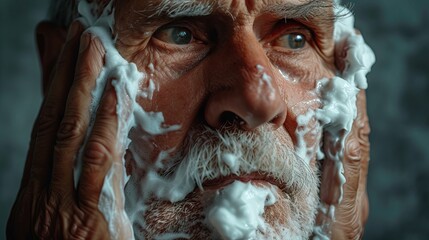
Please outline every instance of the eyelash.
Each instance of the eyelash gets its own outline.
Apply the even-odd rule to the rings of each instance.
[[[268,35],[261,40],[262,44],[267,47],[271,47],[278,51],[287,53],[288,52],[293,52],[297,53],[306,49],[311,46],[314,46],[314,35],[312,31],[305,25],[297,21],[293,20],[285,19],[287,20],[282,19],[276,24]],[[192,47],[193,43],[201,43],[207,45],[213,40],[208,37],[209,36],[208,31],[200,30],[205,28],[204,27],[196,26],[194,22],[180,21],[179,22],[175,21],[175,22],[166,24],[156,30],[152,35],[152,39],[154,39],[157,45],[162,44],[163,47],[168,49],[187,48]],[[193,41],[189,44],[179,45],[173,43],[169,43],[156,38],[156,34],[164,30],[176,27],[179,28],[186,28],[191,32]],[[292,48],[277,46],[274,45],[274,42],[283,36],[289,35],[287,34],[295,34],[304,36],[305,45],[301,48],[294,49]]]
[[[194,43],[207,44],[209,43],[207,35],[204,30],[199,30],[204,28],[202,28],[198,26],[191,22],[192,23],[190,23],[186,21],[176,21],[174,22],[165,24],[152,33],[152,39],[154,39],[160,43],[164,45],[169,45],[170,48],[176,47],[189,47],[190,44],[186,45],[182,45],[182,46],[169,43],[168,43],[156,38],[156,35],[162,31],[167,30],[173,28],[183,28],[187,29],[191,32],[193,41]]]
[[[263,39],[263,40],[266,44],[271,45],[272,42],[279,38],[288,34],[296,34],[303,35],[306,42],[306,47],[308,44],[312,45],[314,41],[313,40],[313,35],[311,30],[305,25],[301,23],[294,20],[285,19],[287,20],[283,19],[276,24],[270,34]]]

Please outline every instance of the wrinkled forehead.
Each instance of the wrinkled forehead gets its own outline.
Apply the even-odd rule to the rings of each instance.
[[[116,2],[115,8],[116,24],[116,31],[124,35],[136,33],[147,33],[156,29],[156,26],[161,26],[174,20],[189,17],[207,16],[207,20],[217,24],[222,24],[226,23],[230,26],[243,26],[248,25],[260,26],[260,23],[275,22],[285,19],[289,19],[306,24],[311,27],[313,31],[322,38],[321,44],[326,45],[326,49],[330,49],[334,23],[335,19],[334,4],[332,0],[122,0]]]
[[[116,7],[125,10],[131,10],[140,12],[147,16],[160,16],[164,15],[176,17],[185,16],[208,15],[215,12],[220,13],[224,12],[232,16],[240,14],[252,15],[270,11],[283,10],[288,8],[292,8],[296,6],[306,6],[310,7],[315,6],[333,7],[333,0],[250,0],[123,0],[121,1],[116,1]]]

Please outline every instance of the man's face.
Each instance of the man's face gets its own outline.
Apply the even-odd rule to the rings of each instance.
[[[173,203],[152,196],[146,200],[147,208],[141,216],[145,220],[135,230],[144,232],[149,238],[162,233],[178,232],[191,234],[197,239],[210,235],[206,217],[215,192],[236,180],[264,187],[276,186],[277,202],[265,209],[264,217],[271,230],[266,230],[265,235],[284,235],[307,237],[312,227],[317,201],[317,171],[314,163],[321,136],[321,127],[308,113],[320,107],[320,101],[314,90],[319,79],[334,77],[333,40],[333,12],[332,1],[280,0],[255,1],[251,0],[183,1],[129,0],[117,2],[116,13],[117,48],[127,60],[135,63],[146,76],[141,83],[142,94],[137,101],[146,112],[159,112],[163,114],[165,125],[180,125],[179,130],[154,135],[141,128],[134,129],[132,146],[138,154],[128,154],[128,170],[132,177],[144,181],[148,163],[158,166],[157,171],[164,175],[177,170],[180,164],[196,167],[195,176],[204,188],[195,190],[181,201]],[[226,163],[225,154],[231,154],[243,163],[236,168]]]

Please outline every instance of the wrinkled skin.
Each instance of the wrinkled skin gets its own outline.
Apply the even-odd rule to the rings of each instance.
[[[31,143],[19,192],[8,222],[7,235],[9,239],[108,239],[107,228],[104,218],[98,210],[98,198],[105,175],[113,161],[119,156],[114,146],[116,120],[114,91],[106,90],[103,102],[97,115],[97,127],[93,128],[91,140],[84,152],[84,167],[78,188],[74,190],[73,175],[74,159],[87,129],[89,111],[81,111],[86,108],[91,100],[90,92],[103,63],[104,51],[100,44],[87,34],[80,40],[84,28],[76,22],[70,29],[61,53],[50,73],[44,73],[45,79],[52,79],[46,92],[44,100],[33,129]],[[52,28],[49,24],[43,23],[38,26],[38,32],[48,31]],[[50,36],[61,39],[65,37],[61,34]],[[85,39],[89,42],[86,48],[84,43]],[[42,57],[42,63],[48,59]],[[43,66],[48,68],[49,64]]]
[[[130,9],[144,9],[144,1],[129,0],[127,5],[118,5],[116,15],[116,30],[119,35],[118,49],[127,60],[136,62],[140,70],[146,73],[159,83],[160,91],[155,92],[152,102],[145,99],[138,100],[146,111],[159,111],[164,113],[167,124],[181,124],[181,130],[152,138],[147,159],[154,159],[159,151],[179,147],[186,135],[189,128],[194,124],[206,124],[215,129],[230,119],[224,117],[226,112],[231,112],[245,122],[244,126],[238,126],[244,131],[250,131],[266,124],[273,125],[285,134],[285,145],[291,146],[295,145],[296,116],[321,106],[311,92],[317,80],[326,77],[332,77],[335,67],[331,24],[314,26],[309,22],[297,24],[272,24],[280,21],[269,14],[259,14],[264,5],[245,1],[222,1],[224,8],[201,21],[201,26],[222,26],[221,30],[202,27],[202,32],[194,33],[197,40],[187,45],[171,44],[160,26],[166,24],[165,19],[145,27],[144,34],[131,24],[137,17]],[[83,172],[76,190],[73,185],[73,170],[74,160],[88,127],[91,92],[103,63],[104,49],[98,40],[87,33],[80,38],[84,28],[78,23],[72,24],[66,37],[65,30],[44,22],[37,28],[43,72],[45,98],[34,126],[31,141],[20,190],[9,218],[7,230],[8,239],[38,238],[43,239],[109,239],[106,221],[98,209],[98,201],[104,178],[112,164],[121,162],[122,149],[117,149],[116,138],[117,124],[115,106],[117,97],[108,83],[97,114],[96,123],[83,154]],[[347,181],[344,187],[344,199],[337,209],[335,216],[336,221],[331,225],[332,239],[361,239],[368,214],[368,203],[366,191],[366,178],[369,156],[369,130],[364,91],[358,95],[358,115],[346,143],[344,166]],[[296,30],[303,25],[318,33],[313,42],[297,52],[282,47],[276,39],[288,33],[307,30]],[[258,90],[260,74],[254,66],[262,65],[272,80],[274,91],[266,86]],[[290,77],[299,79],[299,83],[285,81],[278,68],[287,72]],[[126,226],[118,226],[120,237],[124,238],[129,235]],[[321,188],[322,198],[328,203],[336,201],[329,196],[323,196],[324,182],[322,178]],[[155,65],[154,73],[148,68],[149,62]],[[214,42],[208,33],[218,33]],[[320,213],[316,221],[321,221],[326,217]],[[325,159],[322,170],[330,166]],[[84,43],[89,36],[89,43],[86,48]],[[300,3],[300,1],[272,1]],[[270,98],[261,97],[273,94]]]
[[[366,186],[369,158],[369,134],[370,130],[369,126],[368,117],[366,111],[366,100],[365,93],[361,92],[358,96],[357,104],[358,108],[358,116],[354,123],[353,128],[346,142],[345,157],[344,161],[345,167],[345,174],[347,182],[344,188],[344,199],[338,208],[336,216],[337,221],[333,224],[333,239],[354,239],[361,238],[364,232],[364,228],[369,212],[369,204],[366,190]]]
[[[344,186],[344,195],[341,204],[337,206],[335,214],[335,221],[333,221],[320,211],[315,221],[319,223],[324,222],[331,225],[331,229],[332,239],[361,239],[364,233],[364,227],[368,217],[369,211],[369,207],[368,198],[366,190],[366,184],[368,168],[370,147],[368,138],[370,130],[366,110],[366,99],[365,92],[361,91],[357,97],[358,116],[354,122],[352,130],[346,140],[344,158],[344,173],[346,178],[346,182]],[[326,196],[323,191],[326,185],[322,179],[321,188],[321,198],[328,205],[337,203],[337,199],[330,196]],[[324,159],[323,169],[330,167]]]

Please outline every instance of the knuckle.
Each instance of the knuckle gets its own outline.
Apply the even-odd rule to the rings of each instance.
[[[83,79],[87,79],[88,77],[93,75],[92,72],[91,66],[84,62],[79,62],[78,68],[79,70],[75,72],[75,79],[78,81]]]
[[[360,144],[357,139],[353,138],[347,141],[345,148],[345,152],[348,160],[352,162],[361,160],[362,156],[361,148]]]
[[[46,102],[43,107],[42,113],[38,122],[38,130],[37,134],[48,132],[50,132],[53,127],[53,126],[57,125],[58,121],[57,107],[54,103]]]
[[[88,239],[88,236],[90,231],[88,227],[84,223],[83,225],[82,220],[78,217],[74,216],[73,215],[72,220],[69,230],[69,233],[70,239]]]
[[[73,216],[71,222],[68,233],[69,233],[70,239],[74,239],[78,240],[83,239],[94,239],[94,235],[96,235],[100,233],[101,232],[106,232],[106,230],[104,226],[103,225],[103,221],[101,221],[97,218],[97,214],[91,213],[87,213],[83,214],[79,215],[81,216],[75,215]]]
[[[85,130],[84,125],[82,122],[81,117],[74,115],[73,116],[69,116],[63,119],[63,120],[60,125],[57,135],[57,144],[60,148],[61,147],[65,145],[70,141],[72,141],[81,137],[85,134]]]
[[[74,227],[72,228],[76,230],[70,231],[70,239],[74,240],[78,240],[91,239],[87,236],[89,236],[89,232],[90,232],[88,228],[84,226],[80,226],[78,227]]]
[[[93,170],[96,170],[103,167],[108,163],[109,163],[110,156],[112,155],[111,152],[105,143],[102,143],[101,141],[93,139],[88,142],[84,154],[85,164],[89,167],[96,168]]]
[[[42,209],[40,209],[40,211],[36,219],[36,221],[34,227],[34,233],[37,239],[51,239],[53,234],[53,232],[56,227],[55,219],[56,211],[56,201],[55,199],[51,197],[47,201],[45,197],[43,201],[42,199],[41,206],[46,206]]]

